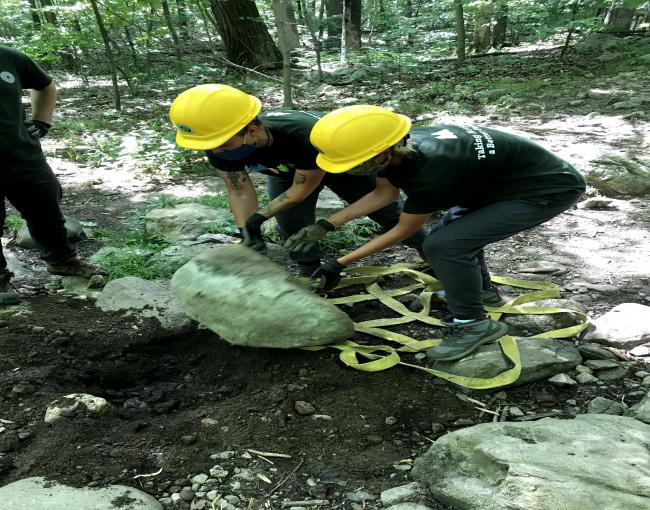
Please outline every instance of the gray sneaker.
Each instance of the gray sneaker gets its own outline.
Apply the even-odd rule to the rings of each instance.
[[[495,286],[491,286],[489,289],[482,291],[481,296],[484,305],[492,307],[499,307],[505,305],[507,302],[501,295],[499,291]]]
[[[494,321],[490,319],[484,319],[466,323],[456,323],[448,325],[450,332],[445,336],[439,345],[431,348],[426,351],[426,356],[433,361],[441,361],[456,360],[464,357],[476,350],[479,346],[493,341],[505,335],[508,330],[508,326],[501,322]]]
[[[76,256],[72,258],[58,263],[47,263],[47,270],[52,274],[64,276],[81,276],[86,278],[90,278],[94,275],[99,275],[106,276],[108,273],[106,269],[98,265],[90,263]]]

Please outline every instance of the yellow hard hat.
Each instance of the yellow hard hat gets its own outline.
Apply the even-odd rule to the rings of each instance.
[[[197,150],[206,150],[219,147],[245,127],[261,111],[261,103],[258,98],[247,94],[233,87],[222,84],[202,84],[187,90],[178,95],[171,105],[170,112],[170,119],[177,129],[176,138],[176,143],[185,148]]]
[[[334,173],[340,173],[345,172],[376,156],[383,151],[399,142],[409,131],[411,124],[410,119],[403,115],[397,114],[385,108],[369,105],[355,105],[337,109],[327,114],[317,121],[313,127],[310,136],[310,141],[319,151],[316,161],[319,167],[327,172]]]

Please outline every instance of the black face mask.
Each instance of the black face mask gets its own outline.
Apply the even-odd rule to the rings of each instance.
[[[380,172],[388,167],[390,163],[390,157],[387,157],[385,161],[381,163],[376,162],[374,158],[368,161],[349,170],[347,173],[351,175],[360,176],[376,176]]]

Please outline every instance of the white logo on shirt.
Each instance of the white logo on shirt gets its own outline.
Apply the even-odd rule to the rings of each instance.
[[[268,117],[273,117],[286,116],[291,114],[288,112],[269,112],[265,115]]]
[[[12,84],[16,81],[16,80],[15,76],[11,73],[7,71],[2,71],[4,72],[0,72],[0,79],[1,79],[7,83]]]
[[[453,132],[448,129],[445,129],[440,131],[432,133],[432,137],[433,136],[439,139],[456,139],[458,138]]]

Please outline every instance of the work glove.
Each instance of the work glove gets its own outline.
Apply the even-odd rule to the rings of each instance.
[[[290,252],[308,252],[324,238],[327,233],[336,229],[336,226],[332,224],[329,220],[323,218],[318,220],[315,224],[309,225],[303,228],[295,234],[289,237],[285,243],[284,247]]]
[[[248,247],[258,252],[263,252],[267,249],[261,233],[261,227],[264,222],[268,220],[268,218],[258,213],[253,213],[246,221],[242,231],[243,244]]]
[[[51,126],[52,125],[39,120],[33,119],[29,121],[25,121],[25,125],[28,133],[31,138],[38,140],[46,136]]]
[[[311,289],[316,291],[323,292],[331,290],[337,286],[341,279],[341,273],[346,266],[339,263],[335,260],[331,260],[322,264],[311,276],[309,280],[309,284]]]

